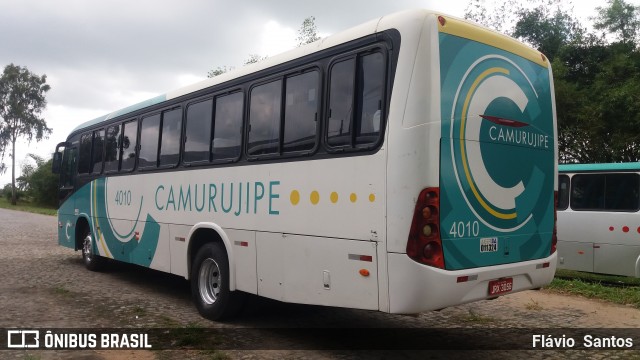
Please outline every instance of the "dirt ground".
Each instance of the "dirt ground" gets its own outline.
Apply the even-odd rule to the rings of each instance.
[[[600,350],[508,350],[473,351],[469,349],[486,335],[495,342],[496,336],[508,335],[510,331],[535,333],[541,329],[603,329],[614,332],[620,329],[640,329],[640,309],[543,291],[528,291],[498,298],[494,300],[477,302],[412,316],[393,315],[370,311],[289,304],[255,298],[250,299],[242,316],[233,322],[223,324],[207,321],[200,317],[192,303],[188,282],[178,277],[129,265],[115,264],[102,273],[85,271],[79,253],[57,245],[55,217],[23,213],[0,209],[0,272],[3,276],[0,286],[0,330],[30,327],[41,329],[79,328],[90,329],[172,328],[223,331],[239,335],[243,339],[232,339],[243,346],[201,350],[159,351],[71,350],[67,351],[39,350],[0,350],[0,359],[25,359],[34,360],[57,359],[113,360],[130,359],[356,359],[364,358],[441,359],[453,358],[482,359],[525,357],[537,359],[556,358],[640,358],[640,351],[614,349]],[[346,350],[316,349],[313,338],[300,350],[296,332],[316,336],[320,344],[326,334],[341,332],[358,337],[377,334],[367,329],[383,329],[384,335],[402,334],[410,330],[436,338],[435,344],[455,339],[454,351],[401,350],[389,351]],[[634,330],[634,349],[640,349],[640,330]],[[285,329],[281,332],[258,331],[262,329]],[[266,345],[255,351],[255,343],[264,344],[267,337]],[[373,336],[374,341],[388,341]],[[271,343],[279,345],[268,351]]]
[[[563,312],[574,312],[582,314],[571,324],[578,327],[591,328],[640,328],[640,311],[630,306],[620,305],[598,300],[584,298],[576,296],[561,295],[542,290],[544,291],[527,291],[506,296],[500,299],[505,306],[515,308],[529,308],[538,311],[565,313]]]

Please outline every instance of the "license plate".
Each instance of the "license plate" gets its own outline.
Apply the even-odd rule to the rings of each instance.
[[[503,278],[501,279],[489,281],[488,288],[490,296],[502,294],[507,293],[512,291],[513,285],[513,278]]]

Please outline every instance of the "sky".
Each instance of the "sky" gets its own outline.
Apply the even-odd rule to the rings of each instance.
[[[75,0],[0,0],[0,69],[11,63],[25,67],[37,75],[46,74],[51,89],[47,94],[47,106],[42,116],[53,131],[49,138],[40,142],[19,140],[16,151],[16,178],[23,163],[30,161],[27,154],[32,153],[48,159],[55,148],[79,124],[130,105],[205,79],[209,70],[226,66],[240,67],[250,54],[271,56],[295,47],[297,31],[305,18],[313,15],[320,35],[327,36],[375,18],[405,9],[426,8],[461,17],[470,0],[327,0],[312,2],[284,0],[251,0],[239,1],[217,0],[109,0],[97,1]],[[581,0],[575,14],[584,20],[595,13],[594,8],[605,4],[603,0]],[[0,178],[0,188],[11,181],[10,157],[6,152],[3,161],[10,167]],[[640,0],[632,0],[636,6]]]

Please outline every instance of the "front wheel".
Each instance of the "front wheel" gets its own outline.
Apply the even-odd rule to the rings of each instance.
[[[96,254],[94,240],[89,229],[85,230],[85,235],[83,239],[82,254],[84,264],[87,269],[91,271],[98,271],[103,268],[105,259],[100,256]]]
[[[192,295],[199,313],[204,317],[211,320],[218,321],[229,319],[237,315],[242,306],[243,300],[243,294],[238,291],[230,291],[229,286],[229,264],[225,248],[219,243],[207,243],[201,247],[197,253],[192,265],[191,274],[191,285]]]

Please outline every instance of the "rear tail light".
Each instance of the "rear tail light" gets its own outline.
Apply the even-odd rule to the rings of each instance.
[[[550,250],[550,255],[556,252],[557,248],[557,215],[558,195],[558,191],[554,191],[554,223],[552,237],[551,249]]]
[[[420,193],[415,208],[409,236],[407,244],[407,255],[416,262],[435,267],[444,269],[444,259],[442,247],[442,243],[439,230],[439,187],[424,188]]]

